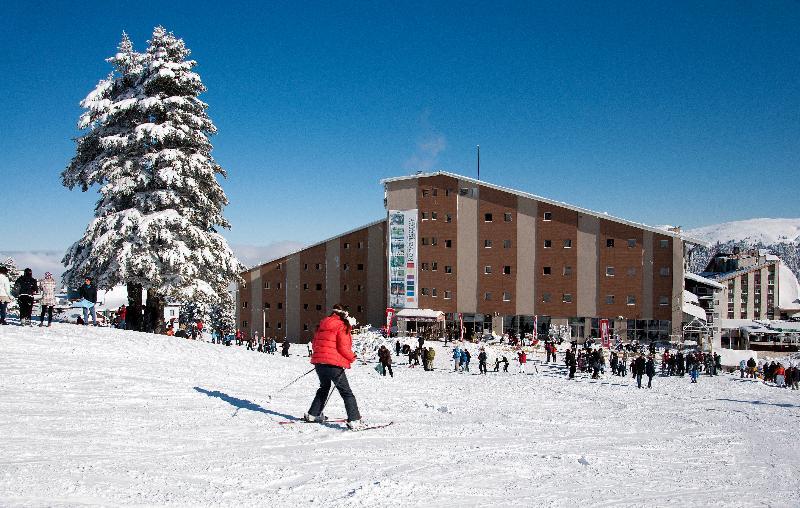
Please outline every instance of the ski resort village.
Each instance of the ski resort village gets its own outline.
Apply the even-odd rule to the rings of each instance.
[[[675,9],[669,4],[460,4],[214,5],[177,1],[154,8],[101,3],[37,5],[13,1],[2,18],[5,45],[0,92],[8,131],[0,155],[3,216],[0,226],[0,507],[116,506],[419,507],[506,506],[800,506],[800,121],[799,4],[786,1],[766,5],[714,3]]]

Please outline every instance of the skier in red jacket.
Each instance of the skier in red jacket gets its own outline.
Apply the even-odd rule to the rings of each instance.
[[[352,349],[351,327],[348,314],[340,304],[335,304],[331,314],[320,322],[312,341],[312,348],[313,352],[310,359],[311,363],[315,365],[315,369],[320,381],[320,386],[308,411],[304,416],[305,420],[311,422],[323,422],[327,419],[322,413],[323,407],[327,400],[332,384],[337,388],[344,402],[348,421],[347,426],[352,430],[360,430],[363,426],[356,399],[351,390],[344,369],[349,369],[356,356]]]

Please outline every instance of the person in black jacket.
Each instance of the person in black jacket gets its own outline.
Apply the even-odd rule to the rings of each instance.
[[[80,286],[79,293],[80,297],[84,300],[83,315],[84,326],[88,326],[88,320],[89,314],[91,314],[93,325],[97,327],[97,323],[95,307],[97,300],[97,289],[92,283],[91,277],[86,277],[84,285]]]
[[[644,375],[646,367],[646,362],[643,355],[641,353],[634,361],[632,370],[637,382],[637,388],[641,388],[642,376]]]
[[[652,380],[655,375],[655,370],[654,359],[652,355],[647,359],[645,366],[645,371],[648,378],[648,384],[647,388],[652,388]]]
[[[481,374],[486,374],[487,372],[487,355],[484,349],[481,349],[479,355],[478,354],[479,366],[479,370]]]
[[[23,274],[15,282],[14,287],[14,291],[18,300],[20,320],[20,325],[23,326],[27,325],[32,326],[31,321],[31,317],[34,300],[34,296],[38,291],[38,285],[36,279],[33,279],[31,268],[25,268]]]

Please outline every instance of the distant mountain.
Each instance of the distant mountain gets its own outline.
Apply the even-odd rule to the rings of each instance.
[[[689,270],[695,274],[703,271],[711,257],[718,252],[731,252],[734,247],[767,249],[780,258],[783,263],[800,279],[800,218],[788,219],[761,218],[723,223],[684,231],[686,235],[709,242],[711,248],[697,247],[691,251],[689,259]]]

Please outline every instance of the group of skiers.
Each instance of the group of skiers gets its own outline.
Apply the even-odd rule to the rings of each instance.
[[[47,326],[52,326],[53,312],[56,305],[56,282],[51,273],[46,271],[44,278],[38,281],[34,278],[31,268],[25,268],[22,275],[11,284],[7,267],[0,267],[0,325],[8,325],[7,319],[8,305],[16,298],[19,309],[20,326],[33,326],[32,315],[34,303],[38,300],[41,307],[39,326],[44,326],[45,315],[48,319]]]

